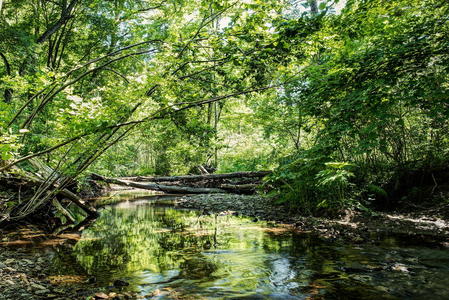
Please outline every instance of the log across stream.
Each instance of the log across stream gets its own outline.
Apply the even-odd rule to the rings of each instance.
[[[248,194],[253,194],[256,190],[257,186],[261,184],[261,179],[272,172],[268,171],[258,171],[256,172],[242,172],[219,174],[193,175],[174,176],[152,177],[141,176],[121,178],[112,178],[106,177],[96,174],[92,174],[91,177],[93,180],[130,187],[176,194],[204,194],[225,193]]]

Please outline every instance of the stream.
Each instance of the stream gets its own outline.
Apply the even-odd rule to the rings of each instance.
[[[341,244],[321,239],[311,233],[296,233],[284,227],[267,222],[255,222],[249,218],[226,215],[203,215],[199,211],[180,209],[173,206],[170,198],[161,201],[161,197],[123,194],[113,198],[116,203],[103,206],[101,215],[95,223],[84,231],[81,239],[71,248],[55,248],[51,250],[53,264],[51,271],[54,276],[81,275],[95,278],[95,284],[100,287],[110,287],[115,280],[125,281],[130,284],[122,288],[126,291],[133,291],[147,299],[401,299],[449,299],[449,251],[444,248],[413,245],[412,241],[385,238],[375,245],[361,245]]]

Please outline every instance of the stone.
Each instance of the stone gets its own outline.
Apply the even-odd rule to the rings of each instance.
[[[115,280],[113,284],[116,287],[120,287],[129,286],[129,283],[125,281],[121,280]]]
[[[97,293],[94,295],[95,299],[108,299],[109,297],[108,295],[102,292],[98,292],[100,293]]]
[[[42,290],[40,290],[33,292],[38,295],[42,295],[50,293],[50,291],[46,289]]]
[[[34,265],[34,262],[28,259],[23,259],[22,262],[29,265]]]
[[[409,272],[408,268],[404,265],[399,263],[394,264],[391,268],[394,272],[395,271],[407,273]]]
[[[29,284],[29,279],[28,281],[27,275],[22,273],[23,274],[19,274],[20,279],[27,284]]]
[[[41,285],[35,283],[31,283],[31,287],[34,289],[42,290],[46,290],[47,288]]]
[[[376,286],[375,288],[378,290],[386,293],[389,292],[388,288],[384,286]]]
[[[19,299],[31,299],[32,297],[33,296],[27,293],[23,293],[19,295],[22,297]]]

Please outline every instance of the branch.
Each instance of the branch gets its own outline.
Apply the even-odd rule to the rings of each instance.
[[[237,0],[236,2],[232,4],[220,11],[203,18],[199,27],[191,39],[188,41],[186,43],[178,55],[178,58],[180,58],[188,47],[191,42],[196,39],[201,32],[201,30],[212,22],[226,11],[237,4],[238,2]]]
[[[140,120],[131,121],[119,124],[114,125],[107,127],[108,129],[118,127],[131,126],[129,125],[144,123],[152,120],[161,119],[170,114],[179,112],[190,108],[220,101],[226,99],[242,95],[267,90],[281,86],[280,85],[274,85],[263,87],[237,92],[231,94],[220,96],[215,97],[205,100],[190,102],[182,102],[167,106],[155,112],[151,115],[147,117]],[[175,108],[180,105],[186,105],[180,108]]]
[[[5,55],[1,52],[0,51],[0,55],[4,63],[6,70],[7,75],[11,75],[11,68],[9,63]],[[0,0],[0,4],[1,2],[1,0]]]
[[[131,56],[135,56],[150,53],[156,50],[143,51],[127,54],[117,58],[111,60],[97,67],[91,69],[81,74],[76,78],[64,84],[59,88],[55,91],[47,95],[26,120],[22,125],[22,128],[28,128],[31,124],[36,115],[59,93],[69,86],[76,83],[86,76],[98,70],[104,69],[107,66],[115,62]]]
[[[0,167],[0,172],[6,170],[19,163],[44,154],[51,152],[80,139],[87,136],[107,130],[119,128],[139,124],[153,120],[160,119],[172,113],[176,113],[194,107],[220,101],[226,99],[237,96],[266,90],[278,87],[279,85],[275,85],[271,86],[268,86],[237,92],[227,95],[215,97],[201,101],[179,103],[167,106],[155,112],[151,115],[143,119],[139,120],[126,122],[99,128],[95,130],[78,135],[45,150],[25,156],[16,160],[1,168]],[[177,105],[185,105],[184,107],[176,108]]]
[[[167,0],[165,0],[161,2],[157,5],[152,7],[149,7],[137,10],[137,12],[144,12],[160,8],[161,7],[167,2],[169,1]]]
[[[10,88],[5,88],[4,93],[4,102],[7,103],[11,102],[13,94],[13,90]],[[3,60],[5,67],[7,75],[11,75],[11,68],[9,63],[6,57],[3,53],[0,52],[0,55]],[[0,1],[0,6],[1,4],[1,0]]]
[[[149,41],[145,41],[133,44],[116,50],[98,58],[93,59],[69,71],[65,76],[67,77],[74,72],[82,68],[106,58],[114,56],[124,51],[141,45],[159,42],[159,43],[163,43],[163,41],[161,40],[147,40]]]
[[[115,70],[111,68],[104,68],[104,70],[109,71],[117,75],[122,78],[125,82],[129,84],[129,80],[126,77],[126,76]]]
[[[13,118],[8,125],[12,125],[17,118],[23,111],[36,97],[44,92],[48,88],[52,87],[51,91],[47,94],[46,98],[50,97],[51,98],[55,96],[56,94],[60,92],[68,86],[76,82],[80,79],[92,72],[97,70],[111,63],[128,57],[134,55],[145,53],[146,52],[142,52],[135,54],[129,54],[118,58],[106,63],[101,66],[82,74],[83,76],[77,80],[68,83],[68,85],[64,85],[62,89],[54,93],[51,93],[55,90],[56,86],[49,86],[45,88],[35,95],[28,101],[22,106]],[[126,50],[145,44],[160,42],[164,42],[160,40],[150,40],[148,41],[141,42],[127,46],[109,53],[103,56],[89,61],[76,68],[71,70],[65,74],[65,78],[67,78],[74,72],[82,68],[111,56],[114,56]],[[156,51],[155,49],[150,51]]]
[[[79,0],[72,0],[68,7],[64,8],[63,8],[60,19],[51,27],[44,32],[37,40],[37,43],[41,43],[45,42],[48,38],[66,23],[69,19],[73,17],[71,14],[73,9],[78,1]]]
[[[211,66],[207,67],[203,69],[201,69],[192,73],[179,77],[178,76],[178,80],[183,80],[187,78],[189,78],[196,75],[206,72],[206,71],[215,69],[215,68],[223,65],[229,62],[229,61],[224,60],[217,64],[215,64]]]
[[[37,97],[43,93],[49,88],[51,87],[51,85],[44,88],[32,96],[18,111],[8,124],[8,126],[11,126],[15,121],[18,117],[29,104]],[[56,87],[54,84],[50,92],[52,92]]]

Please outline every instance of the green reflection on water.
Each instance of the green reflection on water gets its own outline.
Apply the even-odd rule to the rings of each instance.
[[[231,216],[205,216],[195,211],[179,210],[167,205],[159,206],[144,197],[105,207],[99,219],[83,233],[83,238],[69,251],[58,252],[55,256],[55,274],[86,274],[97,278],[97,285],[104,287],[117,279],[127,280],[131,285],[126,288],[147,295],[159,288],[162,292],[158,299],[360,299],[403,299],[418,296],[432,295],[433,299],[444,299],[447,294],[441,288],[449,285],[449,265],[439,265],[435,261],[449,263],[449,254],[445,251],[432,249],[398,248],[393,241],[377,247],[354,247],[350,245],[340,245],[324,242],[311,235],[298,235],[275,228],[270,228],[267,223],[255,223],[248,219]],[[388,267],[396,263],[407,264],[410,271],[397,273]],[[429,271],[428,265],[436,265]]]

